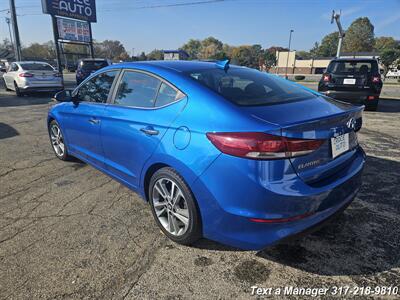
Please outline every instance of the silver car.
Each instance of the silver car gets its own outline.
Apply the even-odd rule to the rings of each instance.
[[[52,66],[45,62],[27,61],[23,61],[19,62],[14,62],[10,64],[7,70],[3,75],[5,86],[7,90],[12,90],[16,92],[17,96],[22,96],[27,93],[41,91],[46,92],[63,90],[63,86],[61,76]]]

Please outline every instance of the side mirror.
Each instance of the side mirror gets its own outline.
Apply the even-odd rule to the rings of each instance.
[[[71,91],[69,90],[63,90],[59,92],[58,92],[54,95],[53,99],[58,102],[69,102],[73,101],[73,96],[72,98]]]

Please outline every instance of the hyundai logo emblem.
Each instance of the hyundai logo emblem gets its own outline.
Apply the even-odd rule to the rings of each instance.
[[[354,118],[350,118],[348,122],[346,124],[349,129],[353,129],[354,131],[356,124],[356,120]]]

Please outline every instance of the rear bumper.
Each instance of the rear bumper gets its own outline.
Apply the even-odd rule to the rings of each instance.
[[[340,100],[352,103],[359,104],[367,104],[375,102],[377,102],[379,98],[380,94],[380,93],[367,89],[369,90],[353,91],[338,91],[334,90],[320,91],[320,93],[324,94],[329,97]],[[374,97],[374,99],[372,100],[368,100],[369,95]]]
[[[295,173],[292,177],[289,171],[284,171],[281,167],[287,167],[284,160],[280,161],[253,161],[222,155],[201,175],[195,183],[193,189],[199,203],[203,224],[203,233],[205,237],[214,240],[239,248],[253,250],[260,250],[283,239],[302,232],[321,223],[350,203],[356,195],[361,185],[361,179],[365,158],[364,153],[360,147],[353,159],[335,180],[321,187],[312,187],[303,182]],[[258,223],[250,221],[250,218],[266,219],[290,218],[302,215],[309,216],[298,220],[278,223]]]

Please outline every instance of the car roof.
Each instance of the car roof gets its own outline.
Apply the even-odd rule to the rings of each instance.
[[[81,59],[78,61],[84,61],[82,62],[89,61],[107,61],[107,59],[103,58],[83,58],[85,59]]]
[[[131,62],[127,62],[118,64],[119,67],[126,68],[133,68],[138,67],[142,68],[147,66],[150,67],[156,67],[161,68],[168,69],[179,72],[184,72],[198,70],[202,70],[216,68],[216,61],[195,61],[173,60],[160,60],[158,61],[153,61]]]
[[[378,61],[374,58],[353,58],[355,57],[349,58],[341,57],[339,58],[335,58],[331,60],[334,61]]]
[[[16,61],[13,63],[22,64],[32,63],[30,64],[38,63],[43,64],[47,64],[51,65],[47,62],[41,61]]]

